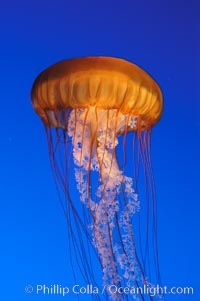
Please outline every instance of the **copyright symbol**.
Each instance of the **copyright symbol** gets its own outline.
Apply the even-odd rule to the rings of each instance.
[[[33,286],[32,285],[28,285],[25,287],[25,291],[27,294],[31,294],[33,291]]]

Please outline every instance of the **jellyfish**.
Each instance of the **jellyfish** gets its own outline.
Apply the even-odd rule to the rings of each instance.
[[[99,300],[104,297],[107,300],[154,300],[153,294],[145,294],[140,288],[145,285],[150,288],[152,273],[159,279],[160,275],[158,259],[156,206],[155,189],[152,169],[150,148],[152,128],[161,118],[163,104],[161,91],[158,85],[149,74],[136,65],[123,59],[110,57],[85,57],[61,61],[43,71],[36,79],[32,87],[31,96],[33,107],[42,120],[45,127],[51,164],[56,185],[68,225],[69,254],[75,279],[77,266],[86,283],[93,283],[98,288],[96,277],[96,261],[101,271],[103,284],[106,289],[103,297],[93,293],[93,298]],[[142,190],[140,183],[142,177],[143,181]],[[152,260],[154,268],[151,272],[151,266]]]

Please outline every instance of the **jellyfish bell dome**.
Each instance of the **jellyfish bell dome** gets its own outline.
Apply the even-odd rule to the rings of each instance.
[[[65,127],[63,119],[65,119],[64,113],[66,109],[73,109],[84,108],[94,110],[94,108],[98,110],[110,110],[115,109],[121,114],[139,117],[143,128],[147,129],[154,125],[160,118],[162,111],[162,94],[160,89],[156,82],[146,72],[136,65],[123,59],[110,57],[84,57],[61,61],[51,66],[42,72],[36,79],[33,85],[31,93],[31,97],[34,109],[41,117],[45,125],[52,127]]]

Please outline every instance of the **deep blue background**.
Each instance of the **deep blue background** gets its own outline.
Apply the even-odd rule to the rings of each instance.
[[[71,278],[68,274],[66,224],[58,199],[50,168],[44,131],[42,123],[32,108],[29,95],[33,80],[41,70],[62,59],[89,55],[107,55],[125,58],[141,66],[151,74],[161,86],[164,96],[164,114],[159,124],[154,128],[152,146],[153,161],[159,206],[159,235],[160,261],[163,283],[169,286],[193,286],[196,293],[192,296],[168,296],[165,300],[200,300],[199,280],[200,228],[199,166],[200,142],[200,121],[199,88],[197,84],[199,80],[199,46],[198,1],[123,0],[81,1],[58,0],[8,1],[1,4],[0,19],[1,48],[0,83],[1,87],[0,102],[1,143],[0,152],[0,226],[1,230],[0,283],[0,299],[5,301],[44,300],[62,300],[59,296],[46,296],[27,295],[23,288],[28,284],[72,284]],[[74,300],[74,296],[67,296],[65,300]]]

